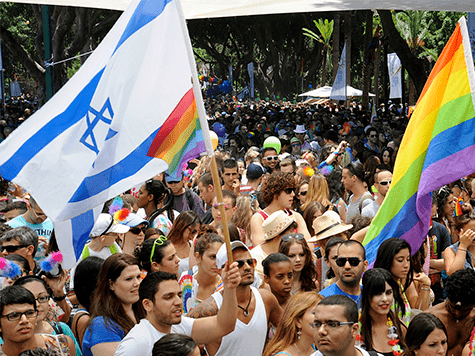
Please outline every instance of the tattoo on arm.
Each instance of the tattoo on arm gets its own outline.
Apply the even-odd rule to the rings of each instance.
[[[199,318],[213,316],[217,314],[218,312],[218,308],[214,299],[211,297],[194,307],[187,315],[188,317],[195,318]]]

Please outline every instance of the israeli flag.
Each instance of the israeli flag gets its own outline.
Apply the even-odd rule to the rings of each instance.
[[[161,126],[187,92],[192,88],[192,77],[196,71],[190,63],[187,47],[187,36],[176,0],[134,0],[119,19],[110,32],[74,77],[40,110],[27,120],[0,145],[0,174],[27,189],[48,217],[54,221],[57,239],[66,261],[65,267],[73,265],[82,250],[93,224],[105,201],[167,169],[168,165],[164,160],[146,156],[151,144]]]

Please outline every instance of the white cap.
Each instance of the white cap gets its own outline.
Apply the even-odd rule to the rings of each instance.
[[[101,213],[95,223],[91,232],[91,237],[96,237],[101,236],[107,233],[125,233],[129,231],[129,226],[124,225],[116,223],[112,215],[105,213]]]
[[[223,244],[218,251],[216,256],[216,260],[217,266],[219,269],[224,268],[225,263],[228,261],[226,246],[226,244]],[[249,248],[241,241],[237,240],[231,242],[231,249],[232,251],[236,249],[237,248],[244,248],[249,252],[250,252]]]

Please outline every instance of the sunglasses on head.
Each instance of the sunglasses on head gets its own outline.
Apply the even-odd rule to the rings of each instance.
[[[156,246],[160,246],[164,244],[164,242],[168,239],[163,235],[161,235],[154,241],[153,246],[151,252],[150,259],[150,263],[153,263],[153,258]]]
[[[304,239],[304,235],[300,233],[293,233],[291,234],[287,234],[282,236],[281,238],[285,243],[293,238],[297,240],[301,240]]]
[[[388,180],[386,181],[380,181],[378,184],[385,186],[389,184],[391,184],[392,180]]]
[[[363,260],[362,260],[357,257],[351,257],[347,258],[343,257],[338,257],[335,262],[338,265],[336,266],[342,267],[346,264],[347,260],[349,262],[350,266],[355,267],[359,265]]]
[[[291,194],[296,192],[294,191],[297,189],[293,188],[286,188],[285,190],[284,188],[284,192],[287,194]]]
[[[268,157],[263,157],[268,161],[270,161],[268,162],[275,160],[273,161],[277,161],[279,160],[278,156],[266,156]]]
[[[234,261],[238,263],[238,268],[242,268],[246,262],[250,267],[254,268],[256,266],[257,262],[257,260],[252,258],[248,258],[250,259],[238,260]]]
[[[20,249],[29,246],[27,245],[9,245],[7,246],[0,246],[0,252],[7,251],[8,253],[12,253]]]

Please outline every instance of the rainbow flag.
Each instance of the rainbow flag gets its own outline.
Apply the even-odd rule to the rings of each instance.
[[[428,78],[405,132],[397,158],[391,187],[363,242],[366,248],[368,262],[374,262],[379,245],[388,238],[399,237],[409,242],[413,253],[417,251],[428,232],[431,213],[431,192],[440,187],[475,172],[475,108],[475,75],[466,22],[462,17]]]
[[[169,174],[173,177],[180,181],[182,171],[184,170],[183,165],[192,159],[197,157],[206,150],[197,110],[196,101],[191,87],[179,102],[175,108],[162,125],[152,142],[146,156],[159,158],[167,162],[169,166]]]

